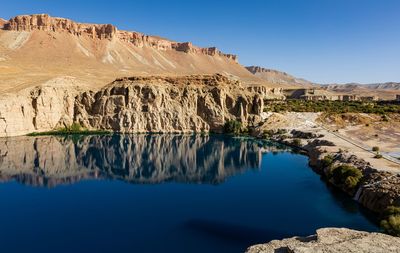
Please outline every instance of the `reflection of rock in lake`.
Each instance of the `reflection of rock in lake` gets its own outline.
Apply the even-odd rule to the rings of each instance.
[[[13,179],[25,184],[49,187],[64,183],[72,183],[83,179],[104,178],[118,179],[134,183],[157,183],[169,181],[193,183],[218,183],[235,174],[251,169],[258,168],[261,159],[258,145],[252,141],[240,140],[222,136],[155,135],[115,135],[111,136],[87,136],[76,139],[50,136],[44,137],[19,137],[8,139],[0,139],[0,177],[4,182]]]

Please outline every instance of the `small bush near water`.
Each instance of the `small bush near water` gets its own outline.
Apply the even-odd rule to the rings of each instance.
[[[229,134],[240,135],[242,132],[242,123],[240,121],[234,120],[228,120],[224,125],[224,132]]]
[[[332,156],[331,155],[327,155],[322,159],[321,163],[323,168],[328,168],[333,164],[334,160]]]
[[[384,214],[384,218],[381,222],[380,224],[386,233],[396,236],[400,236],[400,207],[396,206],[390,206],[385,210]]]
[[[344,186],[346,190],[352,190],[356,188],[360,182],[363,177],[363,176],[362,172],[358,169],[352,166],[346,165],[339,165],[339,166],[331,168],[327,176],[329,180],[333,180],[335,184]]]
[[[82,135],[101,134],[108,134],[111,132],[104,130],[89,130],[83,127],[79,124],[78,123],[74,123],[70,126],[65,126],[65,127],[50,131],[44,132],[37,132],[28,134],[28,136],[36,136],[55,135]]]
[[[300,147],[301,145],[302,144],[300,139],[297,138],[292,140],[292,144],[297,147]]]

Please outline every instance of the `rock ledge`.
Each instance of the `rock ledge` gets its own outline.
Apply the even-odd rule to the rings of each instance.
[[[316,235],[305,237],[296,237],[280,240],[274,240],[266,244],[262,244],[253,246],[248,249],[246,253],[344,253],[342,252],[351,253],[394,253],[400,252],[400,238],[395,237],[379,233],[372,233],[364,232],[343,228],[324,228],[316,230]]]

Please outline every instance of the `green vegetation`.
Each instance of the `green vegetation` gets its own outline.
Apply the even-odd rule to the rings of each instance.
[[[372,147],[372,151],[377,152],[381,151],[379,150],[381,149],[377,146],[373,146],[375,147]]]
[[[242,123],[240,121],[234,120],[228,120],[224,125],[224,132],[228,134],[239,135],[244,132],[242,128]]]
[[[281,136],[283,136],[287,134],[289,132],[285,129],[271,129],[269,130],[264,130],[263,135],[263,137],[267,139],[278,135]]]
[[[344,186],[346,190],[352,190],[356,188],[360,182],[363,177],[363,176],[362,172],[358,169],[352,166],[348,165],[339,165],[339,166],[331,168],[329,171],[328,175],[327,175],[329,180],[333,180],[335,184]]]
[[[321,164],[322,162],[322,167],[324,168],[328,168],[333,164],[334,160],[332,156],[331,155],[327,155],[322,159]]]
[[[301,140],[297,138],[292,140],[292,144],[297,147],[300,147],[301,145]]]
[[[37,136],[56,135],[95,135],[108,134],[112,133],[110,131],[102,130],[89,130],[81,126],[77,123],[74,123],[70,126],[68,126],[54,130],[50,131],[42,132],[36,132],[28,134],[28,136]]]
[[[317,112],[340,113],[345,113],[349,112],[358,113],[370,113],[381,114],[383,122],[389,118],[384,114],[389,113],[400,113],[400,104],[397,104],[384,101],[363,102],[359,101],[331,101],[327,100],[321,101],[312,101],[296,99],[289,99],[291,100],[279,101],[266,101],[264,111],[281,112],[289,111],[294,112]]]
[[[384,213],[384,219],[380,222],[381,226],[384,230],[387,233],[396,236],[400,236],[400,207],[394,206],[388,206]]]

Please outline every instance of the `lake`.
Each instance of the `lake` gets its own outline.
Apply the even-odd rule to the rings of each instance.
[[[0,139],[0,243],[2,252],[190,252],[244,252],[249,245],[297,235],[311,235],[319,227],[345,227],[369,231],[378,231],[377,227],[370,215],[347,196],[328,187],[308,165],[308,158],[284,146],[221,135],[139,135],[129,135],[54,137],[20,137]]]

